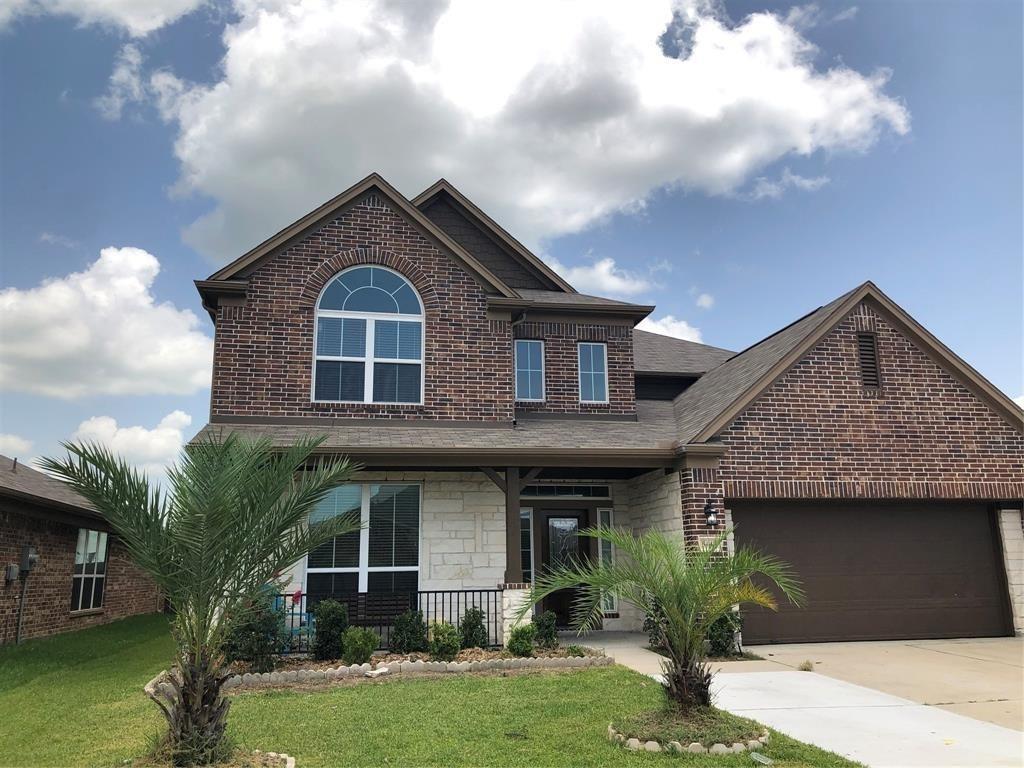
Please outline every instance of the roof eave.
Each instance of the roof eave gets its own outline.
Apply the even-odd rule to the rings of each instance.
[[[524,298],[504,298],[488,297],[488,307],[492,309],[527,310],[533,310],[563,313],[598,315],[609,315],[620,317],[633,318],[638,322],[654,311],[655,306],[651,305],[616,304],[583,304],[563,302],[539,302]]]

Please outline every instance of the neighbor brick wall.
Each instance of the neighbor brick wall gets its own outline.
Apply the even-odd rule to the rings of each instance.
[[[105,593],[101,612],[73,615],[70,610],[73,566],[78,532],[77,527],[0,509],[0,567],[19,562],[24,544],[34,546],[39,554],[39,561],[29,577],[22,631],[23,639],[45,636],[96,625],[133,615],[158,611],[162,604],[159,592],[151,580],[130,561],[122,545],[113,536],[109,548]],[[21,586],[20,580],[6,584],[0,579],[0,644],[14,642]]]

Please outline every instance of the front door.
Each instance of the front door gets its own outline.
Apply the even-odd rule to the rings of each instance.
[[[572,512],[565,510],[552,510],[541,516],[545,521],[542,531],[542,568],[549,569],[570,565],[572,561],[582,559],[586,553],[584,541],[579,535],[579,531],[587,526],[585,512]],[[552,611],[556,614],[558,627],[569,627],[573,602],[578,590],[574,589],[565,589],[552,594],[544,602],[543,609]]]

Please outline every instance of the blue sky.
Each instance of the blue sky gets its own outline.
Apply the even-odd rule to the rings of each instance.
[[[660,328],[738,350],[869,278],[1011,397],[1022,395],[1022,11],[1019,2],[822,3],[818,8],[758,2],[680,3],[674,17],[606,20],[635,50],[592,53],[607,10],[588,5],[589,19],[549,18],[550,39],[517,41],[519,18],[500,23],[506,34],[471,44],[483,22],[467,9],[406,14],[392,40],[376,29],[373,3],[353,45],[379,44],[381,61],[427,40],[434,59],[417,78],[377,80],[327,59],[346,45],[347,27],[325,42],[297,37],[339,22],[337,10],[304,26],[262,27],[248,3],[212,5],[193,0],[153,0],[151,16],[120,17],[102,0],[72,4],[74,14],[54,15],[22,0],[0,20],[0,251],[6,316],[0,421],[6,452],[45,455],[73,434],[107,440],[143,465],[157,467],[206,421],[209,392],[201,377],[211,326],[191,283],[375,168],[411,197],[440,174],[449,178],[584,289],[658,305]],[[697,129],[684,108],[716,97],[698,92],[709,80],[732,100],[709,132]],[[749,93],[751,39],[771,54],[779,75]],[[689,57],[693,70],[661,70],[657,56]],[[487,56],[488,86],[475,81],[471,65]],[[110,276],[126,264],[136,281],[122,286]],[[653,61],[650,29],[667,32]],[[408,72],[426,60],[402,52]],[[44,308],[11,322],[16,307]],[[275,49],[283,34],[295,48],[285,55]],[[714,39],[724,41],[722,58],[711,57]],[[297,0],[293,19],[314,12]]]

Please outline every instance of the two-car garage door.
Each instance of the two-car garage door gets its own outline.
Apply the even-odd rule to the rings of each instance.
[[[748,544],[791,563],[801,580],[808,599],[803,609],[782,603],[778,613],[756,609],[746,609],[742,636],[745,643],[794,642],[993,636],[1012,634],[1003,570],[992,516],[987,505],[955,502],[872,502],[731,500],[737,545]]]

